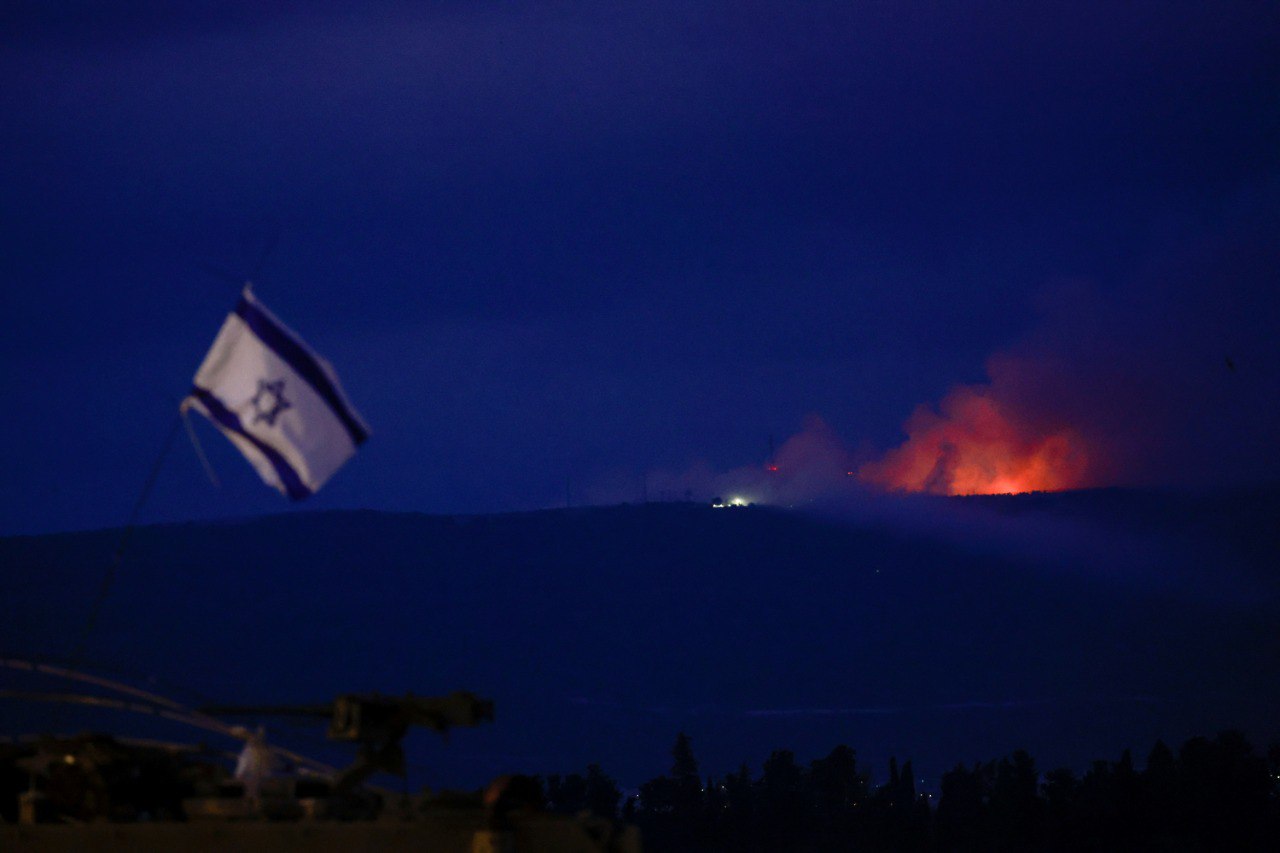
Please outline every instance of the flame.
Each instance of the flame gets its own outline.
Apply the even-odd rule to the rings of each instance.
[[[857,473],[862,480],[892,490],[951,495],[996,494],[1080,488],[1088,483],[1090,457],[1081,434],[1068,426],[1046,429],[1022,412],[996,399],[989,386],[957,386],[943,399],[937,412],[925,405],[918,408],[904,426],[909,439],[877,461],[864,464]]]

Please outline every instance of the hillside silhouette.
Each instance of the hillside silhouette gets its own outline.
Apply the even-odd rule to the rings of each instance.
[[[865,767],[884,768],[890,756],[914,760],[914,773],[935,791],[952,767],[1027,748],[1044,768],[1075,766],[1136,746],[1238,728],[1259,744],[1277,739],[1274,709],[1280,699],[1276,529],[1280,490],[1194,495],[1104,490],[1078,493],[899,502],[892,513],[653,504],[462,517],[366,512],[299,513],[234,522],[152,526],[138,529],[83,663],[89,667],[227,703],[311,702],[349,691],[432,694],[467,688],[497,700],[496,724],[454,734],[448,744],[423,733],[410,738],[411,784],[470,786],[502,772],[566,772],[599,762],[627,788],[661,773],[673,730],[690,732],[707,767],[732,768],[783,745],[805,761],[822,757],[837,743],[854,744]],[[117,538],[115,530],[0,539],[3,579],[0,646],[6,656],[67,657]],[[0,701],[2,731],[38,731],[49,711]],[[305,739],[308,734],[271,722],[273,737]]]

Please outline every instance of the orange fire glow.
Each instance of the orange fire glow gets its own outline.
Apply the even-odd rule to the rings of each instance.
[[[909,439],[879,460],[861,466],[859,476],[865,481],[890,490],[951,495],[996,494],[1070,489],[1086,486],[1090,460],[1083,437],[1071,427],[1060,426],[1047,430],[994,399],[987,386],[963,386],[953,389],[940,404],[938,413],[928,406],[920,406],[904,426]]]

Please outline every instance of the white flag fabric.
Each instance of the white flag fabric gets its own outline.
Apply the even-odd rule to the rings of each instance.
[[[192,392],[182,403],[183,411],[191,407],[206,416],[252,463],[264,481],[296,501],[318,490],[367,438],[370,431],[346,397],[331,366],[265,308],[246,285],[236,308],[227,318],[195,376]]]

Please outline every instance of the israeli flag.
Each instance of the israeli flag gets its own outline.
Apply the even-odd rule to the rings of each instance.
[[[369,436],[369,429],[347,399],[331,366],[262,305],[247,284],[233,313],[228,316],[196,374],[190,395],[182,402],[182,410],[195,409],[209,419],[253,464],[264,481],[294,500],[301,500],[320,488]]]

